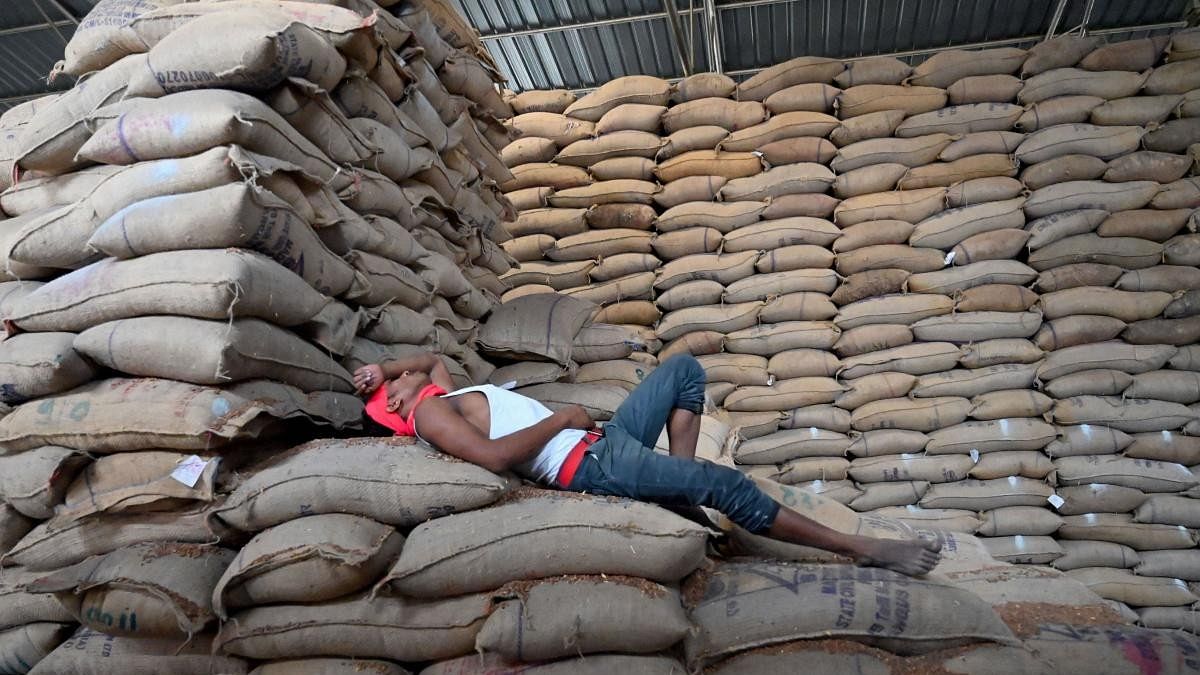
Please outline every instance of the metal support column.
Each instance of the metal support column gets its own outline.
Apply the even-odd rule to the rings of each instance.
[[[679,58],[684,76],[688,76],[692,74],[693,70],[693,65],[688,52],[683,43],[684,38],[682,28],[679,19],[679,14],[676,8],[673,0],[663,0],[663,4],[668,17],[668,27]]]
[[[715,5],[715,0],[704,0],[704,11],[705,29],[708,40],[708,54],[711,72],[724,73],[720,20]]]
[[[1058,0],[1054,13],[1053,13],[1050,25],[1045,37],[1045,41],[1053,38],[1061,22],[1064,13],[1067,0]]]

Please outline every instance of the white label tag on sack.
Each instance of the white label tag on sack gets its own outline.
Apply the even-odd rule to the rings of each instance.
[[[195,455],[191,455],[180,462],[169,476],[174,479],[190,488],[194,488],[210,461],[201,458]]]
[[[514,380],[503,383],[505,384],[500,385],[500,389],[510,390],[515,389],[517,385],[517,381]]]
[[[951,251],[945,256],[944,263],[947,266],[952,264],[956,256],[956,251]]]
[[[969,453],[973,463],[978,463],[980,458],[980,454],[978,450],[974,448],[972,448]]]
[[[1047,498],[1047,500],[1055,509],[1059,509],[1065,504],[1065,500],[1057,494],[1054,494]]]

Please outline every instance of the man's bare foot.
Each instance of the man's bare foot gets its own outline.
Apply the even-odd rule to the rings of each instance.
[[[941,542],[921,539],[911,540],[897,540],[875,539],[865,546],[863,551],[854,557],[858,565],[879,567],[911,576],[924,576],[937,565],[940,558]]]

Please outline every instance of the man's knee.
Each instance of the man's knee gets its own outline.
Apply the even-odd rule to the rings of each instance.
[[[704,368],[692,354],[677,354],[659,365],[660,369],[665,369],[672,374],[681,387],[688,386],[704,388],[707,378],[704,374]]]

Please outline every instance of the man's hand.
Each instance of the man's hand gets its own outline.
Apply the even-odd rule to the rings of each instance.
[[[384,383],[384,375],[382,369],[379,365],[365,365],[354,372],[354,383],[360,395],[370,395],[380,388]]]
[[[595,428],[595,423],[582,405],[571,404],[563,408],[558,411],[563,418],[567,429],[589,430]]]

